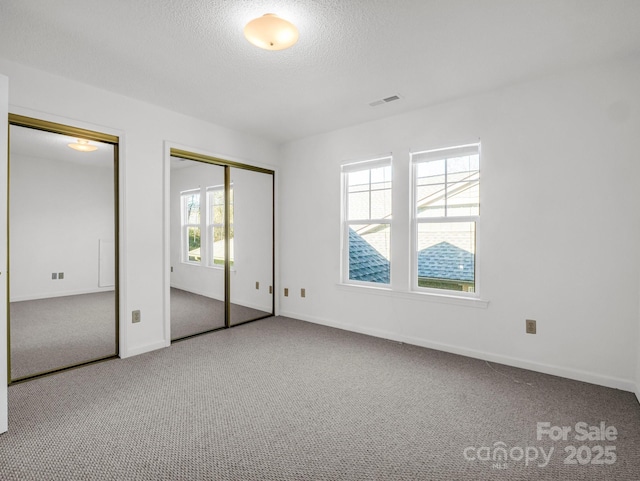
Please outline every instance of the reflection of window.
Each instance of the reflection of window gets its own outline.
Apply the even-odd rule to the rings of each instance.
[[[343,165],[343,177],[343,271],[342,276],[344,282],[390,284],[390,261],[391,201],[392,186],[391,171],[391,157],[364,162]]]
[[[416,245],[413,258],[414,274],[414,290],[435,289],[471,292],[476,292],[476,230],[479,219],[479,170],[480,154],[479,143],[457,147],[423,152],[412,154],[414,189],[414,200],[413,211]]]
[[[200,201],[200,190],[193,190],[187,191],[181,193],[181,207],[182,213],[181,217],[182,241],[182,256],[184,262],[201,263],[201,224]]]
[[[224,226],[225,205],[224,186],[207,187],[207,206],[208,212],[207,217],[208,249],[209,257],[208,266],[223,266],[225,257],[225,241]],[[233,266],[234,252],[234,229],[233,224],[234,218],[233,195],[233,188],[231,184],[229,195],[230,234],[229,239],[230,262]]]

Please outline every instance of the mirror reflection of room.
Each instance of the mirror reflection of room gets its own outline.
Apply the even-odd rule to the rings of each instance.
[[[230,278],[231,285],[230,324],[235,325],[270,315],[273,311],[273,296],[270,292],[273,276],[273,176],[261,172],[231,167],[231,181],[234,190],[235,210],[235,267]]]
[[[171,281],[170,294],[171,316],[171,339],[176,340],[225,327],[225,264],[226,260],[225,211],[225,166],[172,157],[170,181],[171,255]],[[247,171],[242,169],[231,169],[234,176],[229,186],[229,208],[230,326],[272,315],[273,256],[273,242],[272,175]]]
[[[171,157],[171,195],[170,199],[171,239],[171,283],[170,294],[171,316],[171,339],[175,340],[225,327],[224,244],[224,167],[195,161]]]
[[[9,241],[10,345],[11,379],[15,380],[112,356],[117,354],[115,241],[115,146],[108,143],[87,140],[21,126],[10,125],[10,152]]]

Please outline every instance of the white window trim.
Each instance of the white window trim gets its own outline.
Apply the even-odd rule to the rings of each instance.
[[[483,308],[487,306],[489,301],[483,301],[480,296],[480,271],[478,262],[480,247],[479,237],[480,215],[473,216],[431,217],[419,218],[417,214],[417,169],[419,164],[429,160],[424,160],[425,155],[430,160],[438,160],[442,158],[442,152],[449,152],[448,158],[477,152],[480,159],[479,169],[481,170],[482,159],[480,142],[444,148],[414,152],[410,153],[411,191],[411,254],[410,258],[411,266],[410,272],[411,278],[409,283],[412,295],[427,295],[434,298],[455,299],[478,301]],[[418,225],[429,223],[454,223],[457,222],[473,222],[475,226],[474,271],[474,292],[467,292],[433,288],[419,287],[418,282],[418,264],[417,260],[418,252]],[[413,160],[416,155],[422,155],[422,161]]]
[[[212,226],[218,226],[224,224],[209,224],[209,200],[208,193],[217,190],[224,190],[224,185],[215,185],[185,190],[180,192],[181,238],[181,263],[188,265],[220,270],[224,270],[224,264],[220,265],[212,264],[213,246],[212,248],[213,237],[209,230]],[[200,224],[184,224],[185,212],[184,197],[196,193],[200,195]],[[193,261],[189,260],[188,245],[188,228],[196,227],[200,229],[201,242],[200,251],[200,261]],[[231,268],[231,272],[235,270],[235,259],[234,264]]]
[[[347,174],[354,172],[389,166],[393,169],[393,159],[391,155],[384,156],[360,161],[347,161],[342,163],[341,168],[341,189],[340,246],[341,255],[340,276],[340,283],[347,285],[386,290],[391,289],[392,281],[392,271],[390,267],[390,280],[389,284],[385,284],[373,282],[353,280],[349,279],[349,225],[376,224],[385,224],[389,225],[390,233],[390,243],[392,243],[393,217],[381,219],[370,219],[348,220],[348,191]],[[391,191],[393,194],[393,179],[391,182]]]
[[[203,239],[203,233],[202,224],[203,220],[202,216],[203,212],[202,207],[202,197],[201,188],[196,189],[191,189],[180,192],[181,226],[181,262],[184,264],[199,266],[203,265],[204,256],[202,251]],[[197,193],[200,197],[200,224],[193,224],[185,223],[186,210],[185,199],[186,196],[195,194]],[[200,230],[201,254],[200,261],[193,261],[189,260],[188,241],[188,234],[189,228],[199,228]]]
[[[337,283],[336,287],[340,290],[348,292],[410,300],[420,302],[434,302],[465,307],[480,308],[484,309],[488,307],[489,301],[484,299],[472,297],[465,297],[448,293],[459,292],[442,290],[436,293],[396,290],[384,285],[361,285],[341,283]]]
[[[224,227],[224,223],[217,223],[209,224],[209,193],[216,191],[222,191],[224,194],[224,184],[209,186],[205,187],[206,205],[206,217],[205,222],[206,228],[207,242],[206,246],[207,248],[207,261],[205,267],[213,269],[224,269],[224,264],[218,265],[214,264],[213,249],[213,236],[210,230],[211,228],[220,227]],[[233,260],[234,264],[230,267],[233,272],[235,265],[235,251]],[[233,190],[233,181],[230,184],[230,189]],[[233,226],[233,222],[231,222],[229,226]]]

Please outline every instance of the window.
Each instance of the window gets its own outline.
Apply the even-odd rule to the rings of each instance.
[[[343,270],[342,274],[343,282],[352,283],[390,284],[390,244],[392,209],[392,180],[391,157],[362,162],[342,165],[343,187],[343,219],[342,234]]]
[[[224,186],[207,187],[207,199],[208,217],[207,226],[208,240],[209,266],[224,266],[225,250],[224,221],[225,209]],[[230,265],[233,266],[234,252],[234,245],[233,240],[234,234],[233,221],[234,217],[233,198],[233,184],[231,184],[229,195],[230,223]]]
[[[182,250],[183,262],[194,263],[201,263],[201,226],[200,203],[200,190],[193,190],[181,192]]]
[[[419,291],[424,290],[457,291],[471,293],[477,292],[476,273],[476,233],[479,217],[480,144],[472,144],[451,148],[434,150],[411,154],[413,171],[414,187],[413,213],[415,248],[412,262],[413,266],[413,288]]]

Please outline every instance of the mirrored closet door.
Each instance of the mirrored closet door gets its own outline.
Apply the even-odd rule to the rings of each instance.
[[[170,161],[170,288],[170,309],[171,341],[268,317],[274,314],[274,302],[273,171],[262,169],[186,152],[172,150]]]
[[[272,292],[273,266],[273,176],[254,171],[232,167],[230,171],[233,196],[233,254],[230,279],[230,324],[235,325],[270,315],[273,311],[273,296]]]
[[[175,157],[171,157],[170,172],[170,212],[171,278],[170,295],[171,317],[171,339],[175,340],[225,327],[225,293],[224,200],[225,172],[222,166]]]
[[[117,138],[54,124],[14,116],[10,118],[9,233],[9,282],[10,378],[11,382],[118,355],[116,222],[117,218]],[[69,130],[70,135],[61,133],[56,129]]]

